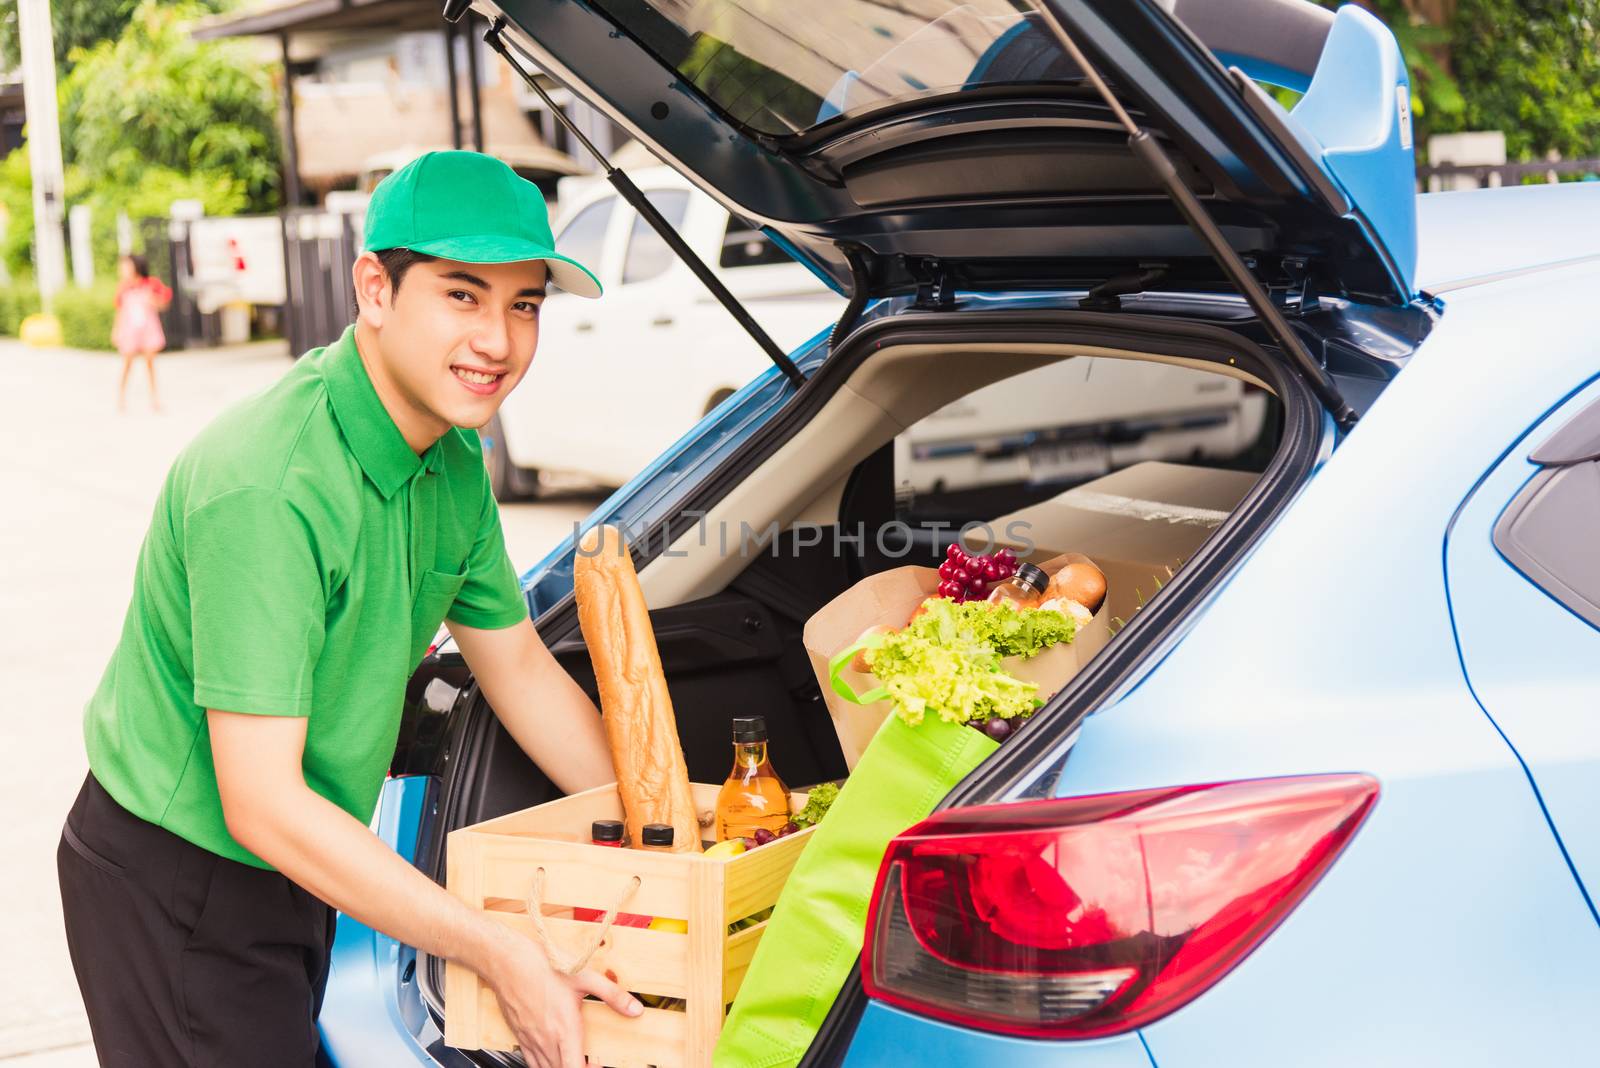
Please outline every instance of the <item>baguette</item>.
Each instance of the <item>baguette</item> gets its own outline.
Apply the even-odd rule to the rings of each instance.
[[[584,533],[574,565],[574,588],[581,628],[596,675],[602,712],[629,836],[637,845],[643,825],[660,822],[674,827],[674,852],[701,851],[700,833],[671,702],[644,597],[623,536],[615,527],[601,526]]]

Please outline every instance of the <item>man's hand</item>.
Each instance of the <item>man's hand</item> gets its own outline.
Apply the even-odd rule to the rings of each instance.
[[[570,794],[615,781],[616,776],[596,705],[557,663],[528,619],[513,626],[498,630],[480,630],[451,621],[446,624],[498,718],[526,754],[565,793]]]
[[[638,1001],[614,982],[589,968],[569,977],[556,973],[538,945],[514,932],[506,931],[507,936],[488,971],[479,973],[495,992],[501,1011],[526,1059],[538,1068],[581,1068],[585,1063],[579,1005],[585,995],[595,995],[621,1015],[636,1016],[643,1010]]]
[[[461,963],[485,979],[496,992],[525,1054],[537,1064],[560,1068],[583,1065],[578,1003],[584,993],[594,993],[621,1014],[638,1015],[643,1006],[612,982],[589,971],[569,979],[554,972],[538,944],[472,910],[405,861],[355,818],[311,790],[304,781],[302,762],[307,723],[305,718],[209,711],[207,719],[219,793],[228,830],[238,842],[323,901],[368,926],[427,953]]]

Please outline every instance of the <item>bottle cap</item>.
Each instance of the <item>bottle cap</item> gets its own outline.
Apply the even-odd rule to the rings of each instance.
[[[624,825],[621,821],[615,820],[602,819],[593,821],[591,829],[592,842],[621,842],[624,834]]]
[[[645,846],[671,846],[674,842],[674,829],[671,825],[655,823],[644,825],[641,831],[641,844]]]
[[[764,742],[768,740],[768,734],[764,716],[737,717],[733,718],[733,735],[735,743],[745,743]]]
[[[1032,564],[1022,563],[1018,567],[1014,577],[1021,582],[1025,583],[1041,593],[1049,585],[1049,576],[1040,568]]]

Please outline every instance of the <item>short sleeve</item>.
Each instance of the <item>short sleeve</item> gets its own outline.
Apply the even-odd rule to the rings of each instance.
[[[507,553],[497,504],[485,474],[483,485],[483,500],[473,546],[467,562],[467,576],[446,619],[479,629],[500,629],[512,626],[528,618],[528,606],[517,575]]]
[[[221,494],[186,516],[183,542],[192,627],[194,702],[201,707],[234,712],[307,717],[312,709],[313,673],[323,646],[326,617],[326,597],[314,535],[304,516],[280,490],[246,486]]]

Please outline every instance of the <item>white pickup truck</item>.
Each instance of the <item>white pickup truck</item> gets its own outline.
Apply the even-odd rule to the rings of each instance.
[[[601,179],[563,179],[556,247],[596,271],[606,293],[596,302],[553,291],[543,311],[538,352],[530,371],[483,433],[496,494],[504,501],[536,493],[539,471],[571,472],[614,487],[627,481],[732,392],[771,366],[765,355],[642,218]],[[1253,444],[1263,422],[1264,396],[1231,379],[1185,368],[1114,359],[1078,358],[1006,379],[927,417],[896,438],[895,476],[901,490],[916,493],[958,490],[1008,482],[1084,480],[1142,460],[1229,460]],[[786,352],[837,321],[846,303],[748,223],[736,218],[670,168],[654,166],[631,171],[635,183]]]

